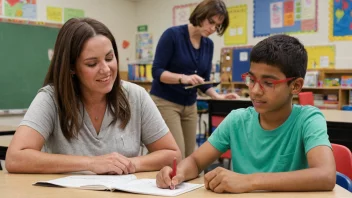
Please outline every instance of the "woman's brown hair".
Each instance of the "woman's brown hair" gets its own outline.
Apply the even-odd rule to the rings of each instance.
[[[189,19],[191,24],[194,26],[201,26],[201,23],[206,19],[211,20],[212,17],[216,15],[223,17],[223,22],[220,27],[216,29],[216,30],[219,36],[223,35],[229,24],[229,18],[225,3],[221,0],[204,0],[198,4],[192,13]]]
[[[54,52],[47,75],[44,82],[44,86],[51,85],[54,87],[55,96],[58,106],[58,111],[61,130],[63,131],[64,136],[68,139],[76,137],[82,124],[82,119],[80,115],[80,107],[82,99],[81,97],[79,81],[75,75],[72,76],[72,72],[75,68],[76,62],[82,51],[83,47],[87,40],[97,35],[102,35],[106,37],[110,40],[118,63],[119,63],[117,46],[114,37],[107,27],[102,23],[96,20],[89,18],[74,18],[67,21],[60,30],[55,45]],[[119,72],[117,72],[117,76],[112,89],[106,96],[108,109],[113,115],[113,124],[120,118],[121,122],[120,127],[125,128],[129,121],[131,116],[130,108],[128,100],[123,91],[121,85]]]

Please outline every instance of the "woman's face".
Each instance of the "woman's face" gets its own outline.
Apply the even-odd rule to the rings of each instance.
[[[113,85],[117,75],[117,68],[118,64],[116,59],[111,41],[106,37],[102,35],[97,35],[87,40],[83,47],[83,49],[77,61],[74,73],[78,78],[80,82],[81,91],[86,95],[104,95],[108,93],[112,90]]]
[[[222,22],[223,24],[224,17],[220,15],[214,15],[214,16],[208,19],[205,19],[201,24],[200,30],[203,37],[207,37],[214,33],[220,26],[221,28]]]

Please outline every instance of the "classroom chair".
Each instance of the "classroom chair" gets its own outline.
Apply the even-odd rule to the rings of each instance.
[[[217,160],[219,161],[221,166],[230,170],[231,170],[231,150],[229,150],[227,151],[221,155],[219,159]],[[217,126],[219,126],[221,122],[222,122],[225,117],[223,116],[212,116],[212,131],[214,131],[215,130]],[[227,160],[228,161],[227,166],[225,166],[225,160]]]
[[[336,172],[336,184],[344,188],[350,192],[352,192],[352,181],[345,175],[339,172]]]
[[[227,166],[225,167],[229,170],[231,170],[231,161],[232,157],[231,154],[231,150],[227,150],[226,152],[221,155],[219,160],[221,164],[222,162],[224,168],[225,166],[225,160],[229,161],[228,162]]]
[[[198,123],[198,131],[196,137],[196,141],[199,148],[206,140],[208,136],[209,138],[209,131],[207,131],[207,124],[204,120],[203,122],[204,126],[204,133],[202,133],[202,126],[201,128],[202,122],[202,115],[204,114],[208,114],[208,108],[209,110],[208,103],[204,101],[197,101],[197,105]]]
[[[314,106],[314,99],[313,92],[302,92],[298,94],[299,100],[299,104],[302,105],[309,105]]]
[[[204,172],[205,174],[210,171],[218,167],[222,167],[227,169],[230,170],[231,170],[231,150],[229,150],[227,151],[221,155],[222,156],[218,159],[219,163],[214,163],[212,164],[204,170]],[[228,163],[226,167],[225,165],[225,161],[223,160],[227,159],[228,161]]]
[[[335,160],[336,167],[336,171],[337,171],[345,175],[351,179],[352,177],[352,155],[350,150],[345,146],[337,144],[335,144],[331,143]]]

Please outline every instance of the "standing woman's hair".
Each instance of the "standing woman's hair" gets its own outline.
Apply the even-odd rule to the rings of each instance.
[[[198,4],[192,13],[189,19],[191,24],[194,26],[201,26],[201,23],[206,19],[210,20],[213,16],[218,15],[224,19],[223,22],[220,27],[216,29],[216,30],[219,36],[223,35],[229,24],[229,18],[225,3],[221,0],[204,0]]]
[[[80,91],[79,80],[72,72],[75,68],[76,62],[82,51],[83,47],[87,40],[97,35],[102,35],[106,37],[111,41],[117,61],[117,65],[119,63],[117,46],[114,37],[106,26],[100,22],[96,20],[88,18],[73,18],[66,22],[60,30],[55,44],[54,53],[49,69],[44,82],[44,86],[49,85],[54,85],[55,98],[58,105],[58,111],[61,130],[66,138],[69,139],[77,136],[80,127],[82,123],[82,119],[80,115],[79,108],[82,95]],[[127,99],[122,89],[120,79],[119,70],[117,70],[117,75],[112,90],[107,95],[107,103],[109,110],[113,115],[113,124],[119,119],[121,120],[120,128],[125,128],[131,117],[130,107]]]

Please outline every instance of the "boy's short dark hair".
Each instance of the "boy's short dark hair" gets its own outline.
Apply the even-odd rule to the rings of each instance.
[[[229,24],[229,18],[225,3],[221,0],[204,0],[198,4],[192,13],[189,19],[190,23],[194,26],[198,26],[200,27],[202,22],[206,19],[211,19],[213,16],[218,15],[222,16],[224,19],[222,25],[221,23],[221,27],[216,29],[216,30],[219,36],[223,35]]]
[[[304,78],[306,73],[307,67],[307,61],[308,59],[307,52],[303,44],[299,40],[294,37],[286,35],[275,35],[267,38],[261,41],[253,47],[250,57],[250,61],[256,63],[264,63],[272,66],[277,67],[285,74],[287,78],[291,77]]]

